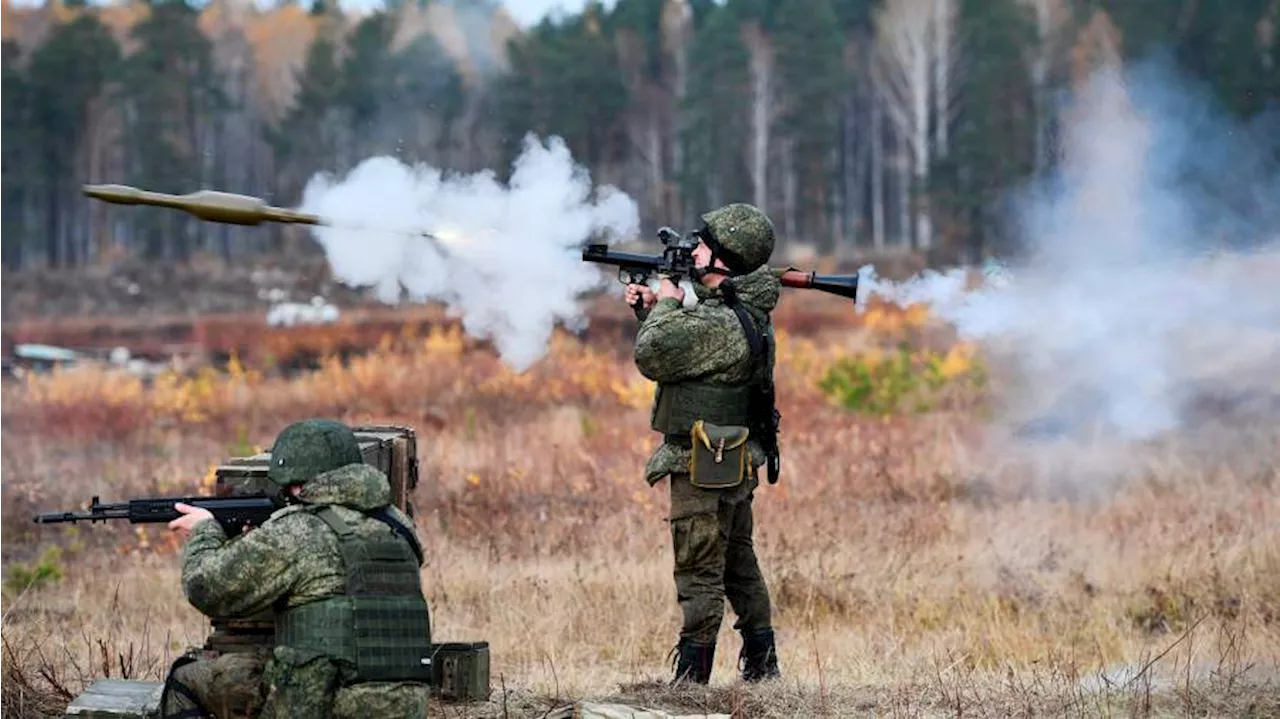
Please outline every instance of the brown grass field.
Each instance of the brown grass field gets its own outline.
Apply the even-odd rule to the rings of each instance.
[[[201,492],[216,461],[263,446],[288,422],[311,414],[416,427],[424,476],[413,499],[429,556],[423,579],[437,641],[490,641],[493,695],[487,704],[438,706],[446,717],[539,716],[579,699],[618,701],[673,711],[730,713],[737,717],[856,716],[1280,716],[1280,424],[1217,419],[1192,433],[1132,447],[1059,445],[1037,450],[1003,441],[985,418],[1004,384],[996,367],[985,384],[971,379],[982,358],[919,312],[879,311],[855,320],[848,307],[787,295],[779,312],[783,479],[756,493],[756,546],[773,595],[783,680],[747,687],[734,678],[739,642],[727,607],[711,688],[665,690],[679,618],[671,576],[665,483],[648,489],[640,471],[656,437],[647,428],[650,385],[634,370],[626,341],[557,336],[543,361],[521,376],[506,370],[490,352],[449,331],[391,337],[365,355],[289,379],[243,365],[162,379],[151,385],[100,369],[60,372],[5,385],[3,406],[4,716],[54,715],[96,675],[160,680],[174,655],[203,640],[207,622],[184,601],[178,581],[181,545],[162,528],[98,525],[36,527],[31,513],[138,495]],[[906,340],[941,378],[928,410],[869,415],[838,406],[819,387],[839,358]]]

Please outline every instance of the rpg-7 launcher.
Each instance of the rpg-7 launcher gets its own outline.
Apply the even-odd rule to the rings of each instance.
[[[663,227],[656,232],[664,247],[662,254],[652,255],[611,251],[606,244],[587,244],[582,249],[582,261],[618,266],[619,280],[622,284],[646,284],[655,274],[668,277],[675,283],[690,275],[694,265],[692,253],[698,242],[692,238],[685,238],[669,227]],[[789,267],[783,268],[773,267],[771,271],[785,287],[812,289],[857,300],[858,275],[821,275]]]
[[[37,514],[33,520],[37,523],[74,523],[82,521],[94,522],[126,519],[132,524],[155,523],[167,523],[183,515],[175,509],[175,504],[180,503],[203,508],[211,512],[228,536],[235,536],[241,533],[244,526],[256,527],[262,524],[271,514],[282,506],[266,495],[253,496],[154,498],[132,499],[121,503],[101,504],[98,496],[94,496],[86,512],[57,512]]]

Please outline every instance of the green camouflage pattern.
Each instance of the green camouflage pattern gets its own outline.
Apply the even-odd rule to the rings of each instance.
[[[733,310],[725,304],[718,290],[696,285],[699,301],[693,308],[686,308],[672,297],[660,300],[643,316],[638,332],[634,352],[636,365],[642,375],[660,385],[695,380],[729,385],[746,383],[753,375],[750,347],[740,322]],[[757,316],[767,315],[777,305],[782,285],[766,266],[750,273],[733,279],[739,301]],[[687,470],[691,450],[665,441],[654,450],[645,467],[645,479],[651,486],[670,473]],[[753,466],[758,467],[765,461],[763,450],[755,440],[748,440],[747,447],[751,453]]]
[[[715,238],[726,248],[738,254],[752,272],[767,263],[774,249],[775,235],[773,224],[767,215],[754,206],[746,203],[732,203],[711,211],[701,216]]]
[[[335,719],[376,716],[427,717],[428,691],[424,685],[409,683],[374,682],[333,689],[339,672],[333,664],[313,655],[308,656],[283,647],[271,652],[263,649],[240,653],[228,653],[209,659],[201,659],[176,667],[172,679],[188,688],[195,696],[195,700],[175,691],[167,692],[158,714],[162,719],[202,707],[219,719],[253,717],[329,716]],[[331,696],[331,711],[325,706]]]
[[[189,689],[194,699],[172,689],[165,694],[160,707],[159,715],[162,719],[201,707],[211,712],[218,718],[257,716],[263,705],[262,679],[265,666],[271,654],[263,648],[251,651],[223,654],[215,658],[201,659],[199,650],[188,654],[174,664],[171,680]],[[187,663],[182,663],[186,658],[195,659]]]
[[[771,602],[753,547],[752,499],[759,482],[757,468],[765,462],[763,450],[753,438],[746,443],[752,457],[752,469],[744,482],[728,489],[704,489],[693,486],[688,475],[690,449],[664,440],[651,455],[645,467],[645,479],[651,486],[665,476],[670,476],[670,526],[674,558],[674,577],[683,619],[680,637],[703,645],[714,644],[724,616],[724,602],[727,597],[737,617],[735,629],[748,632],[771,629]],[[725,304],[720,289],[694,285],[699,302],[690,309],[673,299],[660,299],[649,311],[636,314],[641,321],[633,354],[640,373],[660,385],[693,382],[734,386],[749,382],[755,373],[747,337],[734,310]],[[766,265],[732,280],[740,302],[759,323],[777,306],[782,286]]]
[[[724,602],[727,597],[737,617],[734,627],[739,633],[771,629],[771,601],[754,551],[752,498],[759,481],[754,471],[748,480],[731,490],[711,490],[694,487],[686,473],[672,474],[670,480],[670,524],[674,557],[674,577],[683,620],[680,637],[701,644],[714,644],[724,617]]]
[[[288,426],[279,434],[271,451],[271,462],[268,472],[269,480],[280,487],[307,482],[318,475],[347,465],[363,461],[357,438],[350,428],[339,422],[327,419],[308,419]]]
[[[361,536],[385,535],[386,525],[361,513],[385,506],[396,521],[413,530],[413,523],[390,504],[389,480],[379,470],[361,461],[320,474],[304,485],[295,504],[277,511],[261,527],[230,540],[216,521],[201,521],[194,526],[184,548],[182,574],[183,589],[190,603],[206,615],[232,618],[250,616],[266,610],[294,607],[342,593],[346,578],[338,538],[320,518],[305,509],[305,504],[327,504]],[[429,689],[425,683],[367,683],[339,689],[340,668],[323,655],[276,646],[262,676],[265,695],[261,717],[329,716],[329,705],[356,708],[380,702],[379,706],[395,706],[385,715],[423,716]],[[209,673],[201,669],[188,671],[201,676]],[[350,715],[369,716],[367,709]],[[358,688],[357,700],[348,695]]]
[[[331,716],[335,719],[351,719],[371,717],[404,717],[412,719],[427,716],[428,706],[428,694],[419,685],[404,683],[367,683],[342,688],[336,693]]]

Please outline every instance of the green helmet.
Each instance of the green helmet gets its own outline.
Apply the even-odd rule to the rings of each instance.
[[[358,441],[351,429],[344,424],[330,419],[309,419],[289,425],[277,437],[274,444],[267,479],[279,488],[305,483],[318,475],[350,464],[363,462],[363,458]]]
[[[744,203],[732,203],[711,211],[701,216],[705,224],[701,236],[704,242],[711,248],[714,258],[722,260],[733,274],[747,274],[767,263],[773,251],[775,242],[774,227],[769,217],[755,206]]]

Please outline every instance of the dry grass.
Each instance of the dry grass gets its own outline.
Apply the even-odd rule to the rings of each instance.
[[[4,602],[4,710],[20,717],[58,709],[94,675],[160,677],[172,656],[201,640],[207,625],[184,601],[177,581],[180,546],[160,530],[109,526],[34,528],[31,512],[132,495],[197,491],[212,462],[265,443],[285,422],[323,413],[352,421],[405,422],[419,428],[424,477],[414,501],[430,558],[424,576],[438,641],[490,641],[495,695],[486,705],[440,707],[441,716],[539,716],[580,697],[741,716],[884,715],[1263,716],[1280,711],[1280,509],[1275,470],[1280,431],[1272,424],[1123,448],[1124,476],[1100,483],[1110,463],[1098,448],[1067,447],[1067,455],[1017,454],[980,430],[981,398],[965,394],[926,415],[859,417],[834,406],[817,390],[819,377],[843,355],[901,339],[946,351],[946,332],[918,316],[894,315],[865,326],[815,327],[808,337],[784,336],[780,371],[785,440],[782,483],[757,492],[757,547],[773,594],[784,681],[750,688],[732,680],[738,645],[728,608],[711,689],[667,691],[657,683],[667,674],[679,616],[670,575],[665,486],[647,489],[639,472],[654,440],[647,428],[648,385],[630,365],[627,348],[558,337],[546,360],[519,377],[455,334],[399,338],[363,357],[291,380],[242,368],[145,386],[94,371],[45,378],[6,388],[3,427],[5,576],[20,577],[49,545],[62,548],[49,576],[23,591],[11,580]]]

